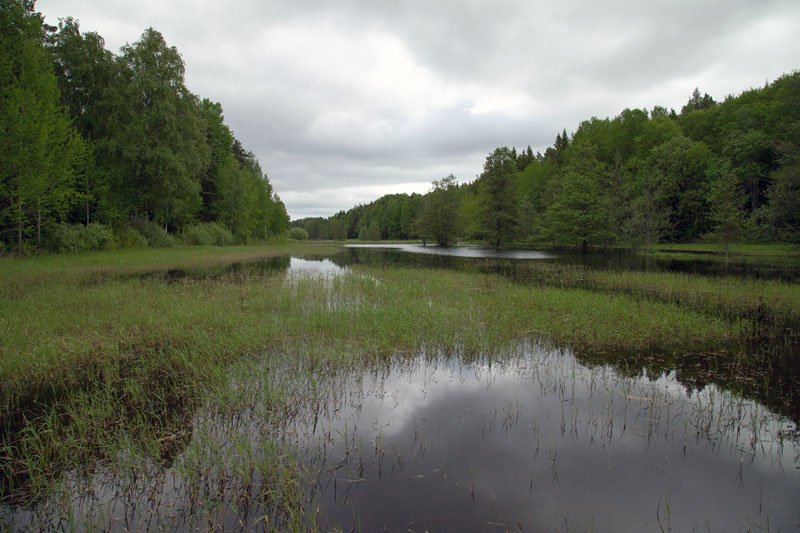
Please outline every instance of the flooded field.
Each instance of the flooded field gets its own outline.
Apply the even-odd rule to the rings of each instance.
[[[313,510],[320,530],[407,531],[571,531],[700,530],[725,531],[788,530],[800,521],[797,497],[800,492],[799,447],[795,424],[755,403],[713,386],[694,391],[679,382],[673,373],[626,378],[608,366],[583,365],[572,353],[524,344],[511,353],[473,360],[427,353],[392,364],[292,384],[290,377],[270,378],[275,369],[251,368],[246,373],[259,379],[234,383],[236,399],[214,397],[192,420],[193,435],[171,466],[135,464],[126,474],[99,469],[87,480],[75,475],[61,487],[72,492],[66,502],[62,497],[38,508],[38,515],[20,511],[4,517],[14,526],[48,523],[50,527],[66,529],[69,522],[48,517],[48,512],[118,531],[154,528],[186,532],[213,522],[228,528],[267,530],[275,526],[269,491],[279,457],[290,453],[298,463],[295,498]],[[276,387],[288,387],[299,400],[296,412],[275,438],[269,395]]]
[[[19,411],[33,422],[20,431],[6,421],[2,428],[3,481],[0,526],[13,530],[86,530],[501,531],[790,531],[800,526],[800,381],[791,300],[784,312],[779,298],[758,316],[772,289],[780,295],[792,285],[747,284],[745,291],[759,291],[752,321],[747,299],[682,301],[681,291],[654,296],[634,284],[651,278],[625,278],[625,289],[568,267],[540,271],[535,265],[552,257],[458,257],[356,248],[329,255],[281,256],[199,268],[175,268],[119,275],[92,274],[52,300],[68,309],[79,291],[110,291],[109,302],[140,300],[160,318],[150,324],[174,323],[171,306],[181,306],[182,330],[201,324],[192,334],[167,331],[100,365],[105,386],[91,384],[42,411]],[[574,301],[605,306],[594,318]],[[46,469],[42,478],[7,465]],[[153,359],[134,374],[136,358]],[[238,357],[219,355],[238,343]],[[200,343],[196,335],[219,335]],[[572,275],[582,288],[570,288]]]

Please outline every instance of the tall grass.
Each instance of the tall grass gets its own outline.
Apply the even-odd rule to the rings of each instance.
[[[594,292],[621,294],[636,299],[642,299],[673,304],[707,314],[713,317],[723,317],[729,320],[745,320],[755,327],[775,327],[781,335],[787,334],[796,337],[800,323],[800,284],[768,280],[756,280],[731,277],[700,276],[684,273],[647,272],[598,270],[575,266],[541,262],[542,263],[507,264],[512,276],[527,283],[543,287],[571,288],[588,290]]]

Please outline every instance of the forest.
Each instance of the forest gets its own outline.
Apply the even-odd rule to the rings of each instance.
[[[725,244],[736,241],[800,243],[800,72],[795,71],[761,87],[718,101],[696,89],[679,112],[656,106],[652,110],[626,109],[614,118],[584,120],[570,136],[565,130],[557,134],[554,144],[543,153],[504,147],[496,148],[487,156],[482,173],[471,183],[459,183],[453,175],[434,181],[428,194],[392,194],[326,218],[310,218],[292,221],[292,226],[303,229],[310,239],[398,240],[416,238],[446,246],[458,241],[485,242],[498,247],[510,243],[542,244],[581,249],[621,247],[644,248],[659,242],[692,242],[707,239]]]
[[[127,247],[234,243],[285,237],[291,226],[287,212],[254,154],[246,149],[225,123],[221,104],[195,95],[184,84],[185,67],[178,51],[151,27],[115,56],[96,32],[81,33],[78,21],[68,17],[55,27],[46,24],[31,0],[4,0],[0,22],[0,250],[7,254]],[[325,218],[295,219],[289,238],[387,240],[419,239],[445,246],[461,241],[484,242],[499,247],[513,242],[583,249],[620,247],[647,248],[657,242],[800,242],[800,74],[796,71],[720,102],[696,89],[679,112],[658,106],[651,109],[626,109],[614,118],[584,120],[571,135],[564,129],[543,153],[498,146],[486,158],[483,170],[474,181],[460,183],[454,175],[434,179],[428,194],[392,194]]]
[[[225,123],[221,104],[195,95],[184,84],[185,67],[177,48],[168,46],[160,32],[146,29],[136,43],[125,45],[117,56],[105,48],[103,37],[94,32],[81,33],[78,21],[68,17],[55,27],[46,24],[31,0],[3,0],[0,16],[0,206],[0,251],[22,255],[43,250],[68,251],[116,247],[169,246],[182,241],[191,244],[228,244],[286,236],[290,218],[253,153],[245,148]]]

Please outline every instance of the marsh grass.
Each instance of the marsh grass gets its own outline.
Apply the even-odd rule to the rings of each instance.
[[[181,483],[191,483],[187,505],[200,507],[209,525],[226,515],[222,507],[257,500],[274,514],[255,518],[275,527],[304,530],[316,521],[302,482],[306,474],[290,450],[273,437],[290,425],[300,403],[314,402],[316,386],[324,388],[325,376],[416,357],[420,353],[469,358],[497,356],[522,339],[539,339],[580,352],[675,354],[740,354],[753,324],[748,313],[731,313],[741,299],[748,310],[752,295],[743,284],[733,296],[713,295],[722,282],[714,281],[706,294],[701,282],[674,278],[650,295],[659,278],[600,275],[587,283],[568,271],[559,287],[551,281],[563,273],[549,271],[547,282],[522,284],[495,275],[437,270],[359,267],[333,277],[286,276],[279,271],[248,276],[246,266],[230,275],[168,278],[127,275],[178,268],[204,268],[286,254],[321,253],[319,247],[281,246],[273,248],[174,249],[53,256],[1,263],[0,310],[0,499],[25,507],[51,492],[63,473],[95,468],[98,461],[111,472],[131,469],[133,480],[150,475],[130,464],[130,457],[147,457],[155,470],[180,458]],[[254,430],[236,423],[254,403],[248,388],[238,388],[237,372],[249,372],[251,359],[272,373],[260,381],[257,438],[243,434]],[[230,448],[218,449],[213,431],[194,415],[200,407],[230,414]],[[767,291],[768,285],[749,285],[750,290],[794,318],[796,313],[781,290]],[[242,452],[255,442],[263,448],[255,460],[241,464]],[[704,294],[697,304],[687,305],[688,293]]]
[[[756,280],[731,277],[700,276],[683,273],[647,272],[600,270],[547,262],[518,264],[508,262],[500,266],[493,266],[488,269],[502,272],[519,281],[537,286],[587,290],[607,294],[619,294],[635,300],[647,300],[671,304],[703,313],[711,317],[749,323],[753,337],[768,335],[784,337],[790,343],[797,343],[800,326],[800,284],[768,280]]]

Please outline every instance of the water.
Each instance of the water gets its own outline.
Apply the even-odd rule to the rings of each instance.
[[[709,531],[790,530],[800,523],[800,443],[791,437],[797,426],[760,405],[710,385],[700,390],[687,389],[672,372],[650,376],[627,376],[606,365],[583,364],[572,352],[523,343],[508,353],[466,360],[426,353],[397,362],[344,373],[314,374],[292,381],[291,360],[286,368],[256,366],[232,376],[241,402],[234,412],[225,399],[220,410],[214,398],[193,417],[191,442],[168,469],[134,455],[138,477],[97,468],[86,483],[77,475],[66,476],[70,498],[42,503],[37,520],[28,511],[17,511],[10,522],[20,529],[48,523],[46,513],[68,505],[68,515],[113,531],[152,529],[189,532],[216,522],[225,529],[268,530],[287,526],[273,521],[278,513],[265,496],[273,488],[272,441],[279,440],[280,455],[294,454],[306,472],[298,480],[306,507],[316,511],[320,530],[405,531]],[[297,411],[284,429],[271,424],[267,383],[298,397]],[[66,530],[65,523],[54,519],[49,526]]]
[[[653,380],[623,377],[606,366],[585,367],[571,354],[528,347],[522,357],[498,364],[418,360],[354,380],[343,402],[327,407],[328,414],[306,438],[311,452],[324,441],[327,450],[321,470],[317,500],[331,525],[370,531],[507,531],[595,530],[600,531],[694,530],[737,531],[752,527],[791,528],[800,523],[798,444],[782,438],[794,425],[770,414],[754,402],[739,399],[712,386],[689,394],[670,373]]]
[[[403,531],[713,531],[792,530],[800,525],[800,446],[797,365],[779,354],[761,354],[753,366],[689,354],[654,360],[642,355],[576,353],[521,343],[515,352],[469,358],[425,352],[392,364],[378,364],[344,373],[303,374],[294,360],[266,369],[257,367],[232,375],[230,395],[247,398],[217,405],[212,397],[191,416],[190,430],[167,465],[153,460],[141,452],[131,451],[131,471],[110,471],[100,463],[87,472],[67,472],[54,493],[27,507],[0,506],[0,528],[70,530],[66,516],[113,531],[156,529],[191,531],[219,524],[226,529],[279,530],[291,522],[268,499],[275,475],[270,449],[282,457],[294,456],[302,467],[298,497],[322,530]],[[169,284],[189,281],[250,283],[265,278],[300,284],[303,278],[351,275],[356,264],[461,269],[514,276],[518,265],[540,261],[579,264],[592,268],[639,269],[638,260],[624,255],[586,256],[518,250],[496,252],[482,247],[439,248],[403,245],[349,247],[336,255],[311,258],[280,257],[189,271],[177,269],[137,275],[154,282]],[[268,391],[272,388],[294,398],[289,423],[275,420]],[[768,270],[740,274],[769,278]],[[672,268],[656,262],[646,268]]]
[[[172,283],[186,281],[233,281],[246,282],[261,278],[283,275],[288,278],[299,276],[326,277],[345,273],[347,268],[332,261],[330,257],[300,258],[289,256],[278,256],[244,262],[235,262],[230,264],[189,269],[176,268],[147,272],[143,274],[125,274],[119,277],[126,279],[137,278],[152,281]],[[104,278],[100,277],[93,282],[102,282]]]
[[[344,274],[348,269],[332,262],[328,257],[320,260],[313,260],[291,257],[289,266],[286,270],[287,276],[321,276],[321,277]]]
[[[439,268],[473,268],[477,265],[504,264],[507,271],[509,263],[535,261],[568,265],[592,269],[628,271],[677,272],[701,275],[729,276],[790,281],[800,280],[800,267],[796,266],[716,261],[707,258],[709,254],[691,253],[692,258],[670,259],[653,258],[640,254],[625,252],[595,252],[583,254],[572,251],[540,251],[531,249],[511,248],[498,250],[485,246],[460,246],[445,248],[431,245],[405,244],[358,244],[344,246],[347,254],[333,259],[345,265],[349,262],[375,264],[412,265]]]
[[[504,249],[499,250],[484,246],[460,246],[443,248],[436,246],[427,246],[416,244],[387,244],[383,245],[365,244],[354,244],[344,246],[349,249],[373,249],[394,250],[411,253],[418,253],[443,256],[477,258],[516,259],[551,259],[559,257],[552,253],[534,250]]]

